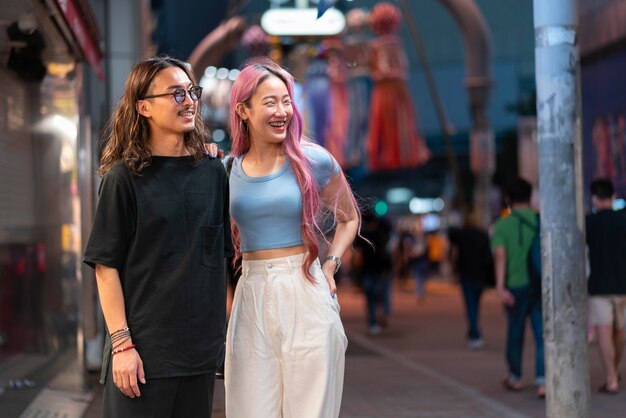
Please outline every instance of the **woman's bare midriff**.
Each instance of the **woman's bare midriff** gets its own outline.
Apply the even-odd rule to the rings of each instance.
[[[299,254],[303,254],[306,250],[304,245],[299,245],[297,246],[289,247],[245,252],[242,253],[242,260],[265,260],[286,257]]]

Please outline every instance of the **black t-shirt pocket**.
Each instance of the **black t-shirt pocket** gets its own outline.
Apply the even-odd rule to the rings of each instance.
[[[221,261],[224,257],[223,253],[224,251],[224,243],[223,224],[216,226],[201,226],[201,233],[202,255],[202,264],[209,267],[218,267]]]
[[[181,206],[178,195],[170,193],[162,194],[141,194],[139,220],[141,228],[140,234],[137,239],[146,243],[144,247],[144,256],[155,258],[156,269],[161,273],[170,273],[177,270],[186,268],[185,261],[188,244],[188,237],[184,227],[181,227]]]

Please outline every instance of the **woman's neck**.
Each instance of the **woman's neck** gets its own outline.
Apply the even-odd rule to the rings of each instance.
[[[263,144],[261,145],[253,143],[247,153],[245,158],[249,163],[256,164],[264,164],[272,162],[276,162],[278,160],[284,160],[285,153],[282,148],[282,144]]]
[[[242,162],[242,170],[249,176],[255,177],[268,175],[277,171],[285,164],[285,155],[280,144],[268,144],[271,146],[251,146],[250,150],[247,152]]]

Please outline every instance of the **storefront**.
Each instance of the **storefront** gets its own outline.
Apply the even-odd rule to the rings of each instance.
[[[82,293],[80,256],[82,228],[93,196],[93,149],[85,86],[87,78],[104,80],[97,24],[88,3],[81,0],[28,1],[18,0],[3,0],[0,10],[0,160],[0,366],[0,381],[12,380],[14,385],[38,384],[31,379],[39,369],[68,351],[75,353],[81,336],[80,312],[83,299]]]
[[[623,76],[626,72],[626,28],[622,23],[626,17],[626,2],[614,0],[606,0],[600,1],[580,0],[580,25],[582,104],[583,161],[585,177],[585,193],[594,178],[603,177],[611,179],[615,185],[618,196],[622,198],[626,197],[626,80]]]

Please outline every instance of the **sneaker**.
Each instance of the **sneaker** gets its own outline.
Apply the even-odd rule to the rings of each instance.
[[[379,335],[381,331],[381,327],[377,324],[375,324],[370,326],[368,332],[370,336],[375,336]]]
[[[378,323],[382,328],[386,328],[388,325],[388,317],[384,315],[381,315],[378,319]]]
[[[539,385],[537,388],[537,395],[540,399],[544,399],[546,396],[546,394],[545,385]]]
[[[511,377],[506,377],[502,379],[502,384],[506,390],[514,392],[518,392],[518,391],[522,390],[523,387],[521,383],[512,379]]]
[[[479,350],[483,348],[484,347],[484,343],[482,339],[470,339],[468,343],[468,349],[471,350]]]

